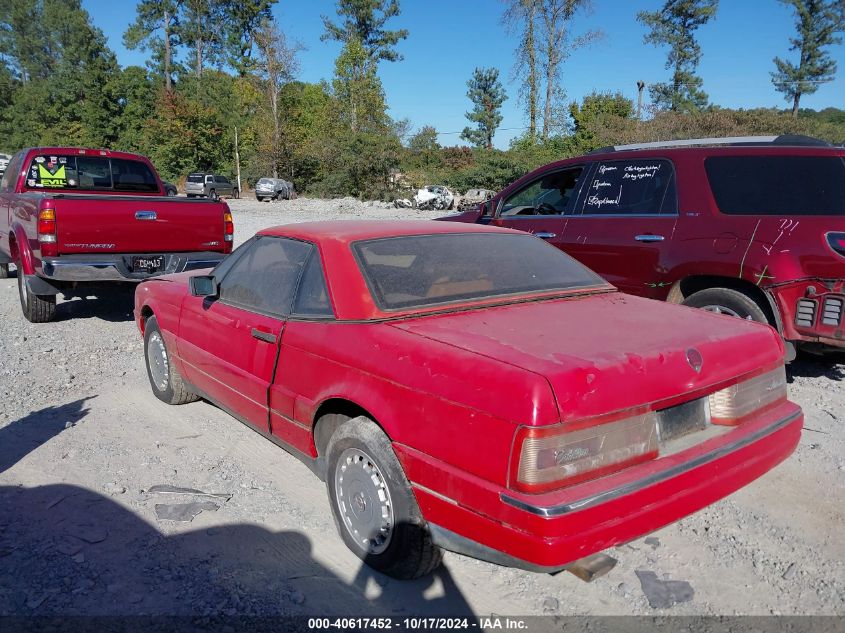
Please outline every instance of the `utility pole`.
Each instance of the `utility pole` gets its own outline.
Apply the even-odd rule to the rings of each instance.
[[[637,115],[637,119],[641,121],[641,115],[643,100],[643,93],[646,83],[640,79],[637,83],[638,92]]]
[[[236,169],[236,173],[237,187],[239,194],[242,192],[241,183],[240,165],[239,160],[238,137],[238,129],[236,126],[234,129],[234,145],[235,153],[234,153]]]

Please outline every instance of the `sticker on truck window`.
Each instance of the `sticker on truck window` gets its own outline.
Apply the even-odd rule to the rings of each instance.
[[[68,171],[66,160],[62,162],[55,156],[46,157],[42,156],[36,156],[32,165],[27,182],[28,186],[48,188],[65,188],[74,184],[73,180],[68,178]]]

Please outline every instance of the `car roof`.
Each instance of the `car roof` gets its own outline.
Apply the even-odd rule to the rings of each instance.
[[[98,148],[72,147],[33,147],[23,150],[27,153],[31,152],[41,154],[63,154],[65,155],[72,154],[92,156],[104,156],[112,158],[121,158],[125,159],[147,161],[146,157],[142,155],[134,153]]]
[[[419,235],[459,233],[515,233],[510,229],[458,222],[438,222],[422,220],[333,220],[296,223],[271,227],[262,230],[257,234],[288,237],[315,242],[331,241],[349,243],[360,240]]]

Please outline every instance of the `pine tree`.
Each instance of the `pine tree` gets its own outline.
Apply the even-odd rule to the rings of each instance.
[[[163,74],[167,93],[172,90],[172,76],[173,60],[176,48],[179,44],[178,31],[178,14],[179,6],[177,0],[141,0],[136,7],[137,16],[135,22],[130,25],[123,37],[124,44],[129,50],[139,49],[152,51],[154,60],[161,60],[161,68],[154,68]]]
[[[466,113],[466,117],[472,122],[476,124],[476,128],[465,127],[460,137],[478,147],[493,148],[493,137],[502,120],[501,107],[507,97],[500,81],[498,68],[476,68],[471,79],[467,81],[468,90],[467,95],[475,106],[471,112]]]
[[[225,45],[228,60],[231,66],[242,76],[256,67],[256,61],[253,57],[253,50],[258,31],[272,19],[271,9],[277,0],[230,0],[226,7],[225,36]]]
[[[333,40],[346,43],[354,39],[358,41],[365,54],[367,64],[377,65],[379,61],[400,61],[404,58],[394,49],[399,41],[407,38],[408,30],[386,30],[384,26],[388,20],[399,15],[400,9],[398,0],[338,0],[337,15],[343,19],[340,23],[334,23],[326,16],[322,16],[325,32],[321,37],[322,41]]]
[[[701,49],[694,36],[695,31],[715,16],[719,0],[666,0],[662,9],[655,12],[640,11],[636,19],[650,28],[650,32],[644,37],[644,41],[653,45],[671,47],[665,68],[673,70],[671,83],[658,83],[650,86],[650,94],[653,101],[659,108],[682,112],[694,112],[707,108],[709,98],[702,88],[703,80],[694,73],[701,59]]]
[[[797,118],[801,96],[816,92],[820,84],[834,79],[837,68],[836,62],[823,48],[843,41],[835,33],[845,31],[845,3],[841,0],[779,0],[795,9],[797,37],[790,38],[790,51],[799,51],[799,61],[797,65],[776,56],[773,60],[777,70],[771,73],[772,81],[777,91],[783,93],[785,99],[792,102],[792,115]]]

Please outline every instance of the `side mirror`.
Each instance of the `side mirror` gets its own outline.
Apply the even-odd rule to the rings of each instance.
[[[195,276],[189,278],[189,285],[190,291],[193,296],[204,297],[217,297],[218,293],[218,287],[216,279],[210,275],[205,276]]]

